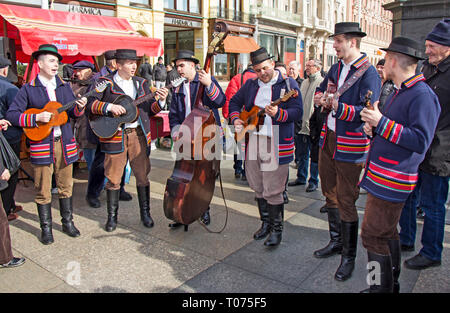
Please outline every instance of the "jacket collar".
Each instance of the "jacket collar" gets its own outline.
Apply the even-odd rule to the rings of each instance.
[[[352,65],[354,68],[358,69],[362,66],[367,62],[369,62],[369,58],[367,57],[366,53],[362,53],[362,56],[355,61]]]
[[[413,86],[420,81],[425,81],[425,78],[422,73],[421,73],[414,75],[403,82],[401,88],[405,87],[408,88],[412,87]]]
[[[438,67],[437,68],[440,72],[444,72],[448,70],[450,67],[450,57],[449,55],[446,59],[441,62],[436,66],[429,63],[429,60],[426,60],[423,64],[431,67],[434,68]]]

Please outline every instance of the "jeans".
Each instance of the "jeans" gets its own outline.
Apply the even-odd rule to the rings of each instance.
[[[104,163],[105,157],[105,153],[101,151],[100,143],[95,151],[95,155],[91,165],[91,169],[89,170],[89,174],[87,192],[87,196],[93,198],[98,198],[102,190],[104,189],[105,185]],[[125,168],[124,171],[121,182],[121,189],[123,190],[125,182]]]
[[[301,134],[297,134],[295,137],[296,150],[296,155],[298,159],[297,180],[302,183],[306,183],[306,180],[308,176],[308,169],[309,157],[311,145],[311,137],[307,135]],[[308,182],[313,184],[318,185],[319,181],[318,163],[311,162],[310,171],[310,177]]]
[[[401,228],[400,235],[400,240],[403,245],[413,246],[415,242],[416,232],[416,210],[418,202],[425,214],[421,242],[423,246],[419,253],[429,259],[440,262],[442,254],[444,235],[445,217],[446,211],[445,204],[447,200],[449,188],[449,181],[450,177],[443,177],[429,174],[419,170],[419,180],[414,190],[407,199],[403,208],[399,223]]]
[[[89,172],[91,169],[91,168],[95,155],[96,149],[88,148],[84,148],[83,151],[85,160],[86,160],[87,165]]]

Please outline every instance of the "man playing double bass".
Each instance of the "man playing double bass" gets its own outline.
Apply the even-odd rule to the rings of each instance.
[[[174,90],[169,115],[169,120],[172,133],[172,138],[176,139],[178,136],[177,126],[182,124],[191,111],[195,103],[197,94],[200,84],[205,85],[205,91],[202,103],[213,111],[217,124],[220,125],[220,117],[218,111],[226,102],[226,97],[216,79],[206,72],[202,70],[197,73],[195,66],[199,64],[199,60],[195,58],[192,51],[180,50],[173,61],[180,76],[186,78],[186,81]],[[210,222],[209,207],[200,220],[207,226]],[[173,228],[183,225],[180,223],[173,223],[168,226]]]
[[[72,191],[73,187],[72,164],[78,160],[77,146],[70,123],[66,123],[60,126],[53,127],[50,135],[40,141],[30,141],[30,156],[34,169],[34,177],[37,193],[35,197],[40,221],[41,232],[41,241],[44,245],[53,243],[51,205],[52,174],[55,173],[56,180],[59,196],[60,213],[62,218],[62,231],[72,237],[79,237],[80,233],[73,223]],[[13,125],[23,127],[38,127],[38,123],[48,123],[52,117],[52,113],[46,111],[36,114],[25,114],[25,110],[32,108],[42,109],[49,101],[56,101],[64,105],[74,100],[75,96],[71,88],[70,84],[66,83],[57,75],[59,64],[62,58],[55,46],[50,44],[43,44],[32,55],[37,61],[40,71],[36,78],[21,88],[7,112],[6,117]],[[76,105],[67,111],[69,117],[76,118],[83,115],[87,99],[83,97],[76,101]]]
[[[106,153],[104,162],[105,174],[107,181],[106,187],[107,193],[107,206],[108,218],[104,229],[109,232],[114,231],[117,226],[117,217],[119,206],[120,184],[124,169],[128,159],[135,177],[136,182],[141,221],[146,228],[153,228],[154,222],[150,214],[150,183],[148,177],[150,170],[150,164],[149,157],[147,152],[151,141],[149,117],[157,114],[164,106],[168,90],[164,88],[156,91],[159,101],[155,101],[153,97],[149,100],[142,103],[138,106],[139,114],[137,120],[127,123],[120,127],[111,138],[100,138],[101,150]],[[116,117],[126,113],[126,109],[121,104],[113,104],[116,98],[122,95],[127,95],[134,100],[150,94],[149,84],[145,79],[135,76],[138,58],[134,49],[117,49],[115,55],[117,66],[117,71],[100,78],[98,82],[109,81],[110,85],[101,93],[96,93],[88,99],[88,109],[90,114],[103,115],[112,114]]]
[[[262,223],[261,227],[254,235],[254,240],[260,240],[269,236],[263,244],[267,246],[276,246],[281,242],[282,236],[284,212],[284,203],[283,194],[289,170],[289,164],[294,158],[294,122],[301,120],[303,110],[300,91],[295,80],[289,77],[284,79],[279,71],[274,69],[275,63],[264,47],[250,53],[253,68],[257,75],[257,79],[249,79],[233,97],[230,101],[229,109],[231,121],[235,127],[237,133],[241,132],[244,121],[239,118],[243,107],[248,113],[255,105],[265,110],[264,125],[255,133],[250,135],[249,143],[246,147],[246,157],[245,162],[246,174],[250,187],[254,190]],[[277,106],[270,106],[271,102],[281,97],[292,89],[295,89],[299,95],[295,98],[291,98]]]

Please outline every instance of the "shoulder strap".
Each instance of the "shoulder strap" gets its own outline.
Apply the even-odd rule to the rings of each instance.
[[[367,60],[351,77],[351,78],[344,82],[344,84],[339,88],[334,97],[337,99],[346,91],[355,84],[358,79],[366,72],[371,65],[372,64],[368,61]]]
[[[290,92],[291,90],[289,77],[286,77],[285,80],[287,87],[287,91]]]

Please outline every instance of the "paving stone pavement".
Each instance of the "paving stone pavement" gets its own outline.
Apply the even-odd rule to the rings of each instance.
[[[326,215],[319,213],[319,209],[325,202],[320,190],[306,194],[304,186],[289,187],[289,202],[285,207],[285,228],[282,242],[279,247],[272,249],[265,248],[262,241],[254,241],[251,237],[260,224],[254,196],[246,182],[234,179],[233,160],[222,161],[221,171],[228,212],[225,207],[221,195],[219,182],[217,182],[211,210],[211,230],[220,230],[227,219],[227,226],[221,234],[209,233],[197,222],[190,225],[188,232],[178,229],[172,230],[167,227],[170,221],[164,216],[162,204],[166,181],[174,168],[169,150],[157,149],[151,153],[151,213],[156,225],[150,229],[145,228],[140,222],[134,176],[125,189],[133,195],[132,202],[120,202],[117,231],[106,233],[103,228],[106,221],[106,196],[104,191],[100,198],[102,205],[99,209],[90,208],[84,198],[87,185],[87,169],[76,169],[74,183],[74,222],[81,232],[81,237],[71,238],[62,233],[57,197],[52,200],[55,243],[47,246],[40,244],[40,228],[34,200],[34,188],[30,182],[20,182],[15,199],[24,209],[17,220],[10,222],[10,227],[14,256],[24,256],[27,260],[23,266],[11,269],[0,269],[0,292],[51,293],[107,293],[111,292],[162,293],[355,293],[366,288],[366,253],[359,238],[356,268],[351,279],[345,282],[337,282],[333,277],[340,260],[339,256],[319,260],[313,257],[313,251],[326,245],[329,239]],[[450,292],[450,226],[446,226],[442,266],[420,271],[414,271],[403,268],[400,278],[401,291],[408,293],[439,293]],[[362,194],[357,203],[361,222],[366,195]],[[418,221],[418,237],[415,248],[420,248],[420,238],[422,222]],[[412,252],[402,254],[403,259],[413,256]],[[290,178],[295,177],[296,170],[290,168]]]

